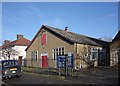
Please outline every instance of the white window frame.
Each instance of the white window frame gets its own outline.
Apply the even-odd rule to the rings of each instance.
[[[98,48],[91,48],[91,49],[90,53],[91,51],[90,60],[96,60],[98,57]],[[93,58],[93,53],[96,53],[97,55],[97,57]],[[94,51],[94,49],[95,49],[95,50]]]
[[[61,49],[60,54],[62,55],[62,52],[64,52],[65,55],[65,46],[62,46],[62,47],[57,47],[52,49],[52,56],[54,60],[57,60],[57,52],[59,56],[59,49]],[[64,51],[62,51],[62,48],[64,48]],[[58,51],[56,51],[56,49],[58,49]],[[55,49],[55,51],[54,50]],[[54,54],[55,53],[55,55]],[[55,57],[54,57],[55,56]]]
[[[31,51],[30,53],[31,61],[36,61],[37,63],[38,59],[38,51],[37,50],[35,51]]]

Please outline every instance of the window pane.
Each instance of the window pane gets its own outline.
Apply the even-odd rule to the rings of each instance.
[[[56,54],[58,57],[58,52]]]
[[[64,47],[62,47],[62,51],[64,51]]]
[[[36,62],[37,60],[37,54],[36,56]]]
[[[61,55],[61,48],[57,48],[59,49],[59,53],[57,54]]]
[[[35,58],[37,62],[37,50],[35,53]]]
[[[64,52],[62,52],[62,55],[64,55]]]
[[[61,52],[59,52],[59,55],[61,55]]]
[[[56,48],[56,52],[58,52],[58,48]]]
[[[59,48],[59,52],[61,52],[61,48]]]
[[[97,58],[97,54],[98,53],[94,52],[92,54],[92,59],[93,59]]]
[[[55,52],[54,54],[54,61],[55,59]]]

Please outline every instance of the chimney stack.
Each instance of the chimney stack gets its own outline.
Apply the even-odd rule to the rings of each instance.
[[[7,44],[11,42],[8,40],[4,40],[4,44]]]
[[[68,27],[64,27],[66,28],[63,30],[68,32],[69,31]]]
[[[17,40],[20,40],[18,39],[23,38],[23,35],[19,34],[17,36]]]

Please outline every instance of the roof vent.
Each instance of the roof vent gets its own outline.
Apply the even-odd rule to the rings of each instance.
[[[68,32],[69,31],[68,27],[64,27],[66,28],[63,30]]]

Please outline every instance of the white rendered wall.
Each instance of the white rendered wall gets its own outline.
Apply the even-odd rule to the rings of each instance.
[[[25,48],[26,50],[27,46],[14,46],[14,49],[19,53],[16,57],[15,55],[15,59],[19,60],[17,59],[19,58],[17,57],[22,56],[22,60],[23,59],[26,57],[26,53]]]

